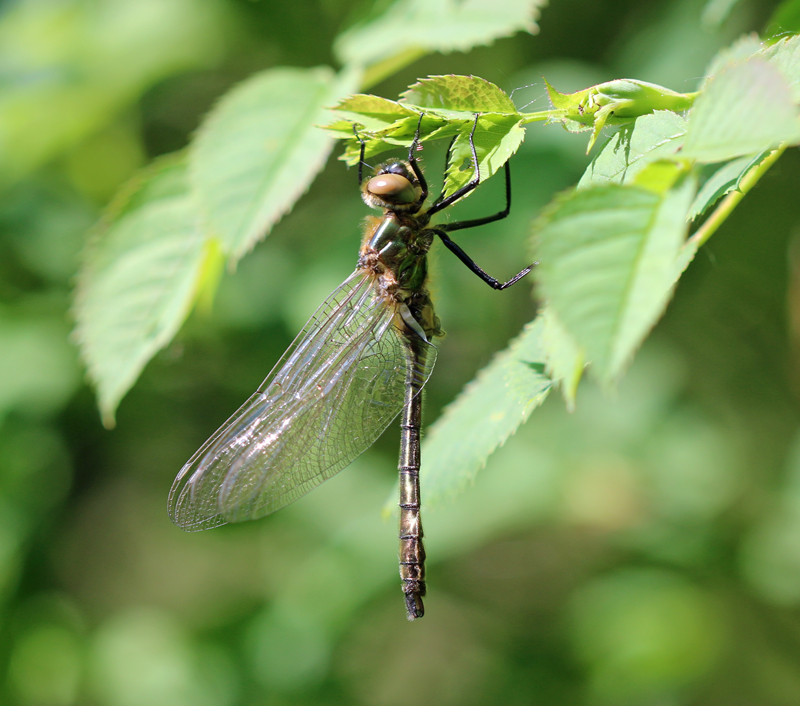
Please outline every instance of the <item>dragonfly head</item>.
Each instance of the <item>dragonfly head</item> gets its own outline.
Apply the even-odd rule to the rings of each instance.
[[[397,212],[414,213],[422,207],[422,188],[407,162],[393,161],[378,166],[374,175],[362,185],[362,198],[370,207],[386,209]]]

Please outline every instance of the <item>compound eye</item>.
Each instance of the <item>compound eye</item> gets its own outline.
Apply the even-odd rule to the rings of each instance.
[[[410,181],[401,175],[387,173],[378,175],[370,179],[366,186],[366,190],[373,195],[398,203],[413,203],[417,197],[416,190]]]

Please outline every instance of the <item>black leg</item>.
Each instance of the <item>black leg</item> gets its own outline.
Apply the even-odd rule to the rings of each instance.
[[[416,150],[419,144],[421,129],[421,123],[425,113],[421,113],[419,119],[414,139],[409,147],[408,162],[414,173],[422,190],[419,202],[421,205],[426,200],[428,193],[428,189],[427,182],[421,169],[418,164],[418,161],[415,155]]]
[[[531,271],[534,265],[539,263],[534,263],[521,271],[509,280],[503,283],[490,276],[469,257],[460,246],[455,243],[444,231],[437,229],[432,229],[440,238],[446,247],[452,252],[475,274],[491,287],[497,290],[502,290],[507,288],[516,283]]]
[[[358,181],[360,187],[363,181],[363,167],[365,164],[364,157],[365,159],[365,150],[366,144],[363,138],[358,134],[356,124],[355,122],[353,125],[353,131],[356,138],[360,143],[360,155],[358,169]]]
[[[452,139],[447,149],[446,154],[446,159],[444,169],[442,173],[446,175],[450,165],[450,154],[453,146],[458,136],[459,135],[455,135]],[[432,205],[435,205],[441,202],[444,197],[444,191],[442,191],[436,199]]]
[[[474,133],[478,122],[479,114],[476,113],[469,139],[475,173],[472,180],[463,187],[459,189],[448,197],[437,201],[427,212],[428,215],[432,215],[448,207],[468,193],[475,189],[480,182],[480,172],[476,149],[474,143]]]
[[[438,229],[448,232],[476,227],[500,220],[504,219],[509,215],[511,203],[510,163],[506,161],[505,166],[506,204],[505,209],[491,216],[446,224],[437,225]]]

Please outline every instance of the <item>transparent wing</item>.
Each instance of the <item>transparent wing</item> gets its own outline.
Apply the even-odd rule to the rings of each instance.
[[[255,394],[196,452],[179,473],[170,491],[169,509],[172,520],[186,530],[203,530],[223,524],[259,518],[286,506],[341,470],[373,443],[402,409],[406,382],[421,390],[434,366],[436,349],[420,341],[413,356],[404,335],[395,326],[396,307],[388,306],[375,289],[371,278],[356,270],[318,309]]]

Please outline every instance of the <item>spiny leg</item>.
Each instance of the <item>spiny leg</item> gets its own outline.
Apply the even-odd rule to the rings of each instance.
[[[408,157],[408,162],[412,169],[417,179],[422,191],[419,203],[423,203],[427,197],[428,193],[428,186],[424,175],[418,163],[415,153],[420,143],[421,126],[424,113],[420,113],[419,119],[414,138],[409,148]]]
[[[357,128],[357,124],[353,122],[353,131],[356,138],[360,143],[360,152],[358,168],[358,183],[360,187],[363,180],[363,167],[365,164],[365,154],[366,142],[358,133]]]
[[[432,229],[440,238],[446,247],[458,257],[468,268],[488,285],[497,290],[502,290],[511,286],[527,275],[538,262],[535,262],[518,273],[506,282],[501,282],[491,276],[487,273],[471,259],[462,248],[451,239],[444,231],[437,229]]]
[[[510,164],[507,160],[505,164],[505,179],[506,205],[503,210],[491,216],[439,225],[438,228],[443,231],[448,232],[476,227],[504,219],[510,214],[511,198]]]
[[[472,180],[467,184],[449,196],[435,203],[426,213],[430,216],[448,207],[467,194],[476,188],[480,182],[480,170],[476,148],[474,142],[474,135],[478,122],[479,114],[476,112],[469,138],[469,143],[475,172]]]

